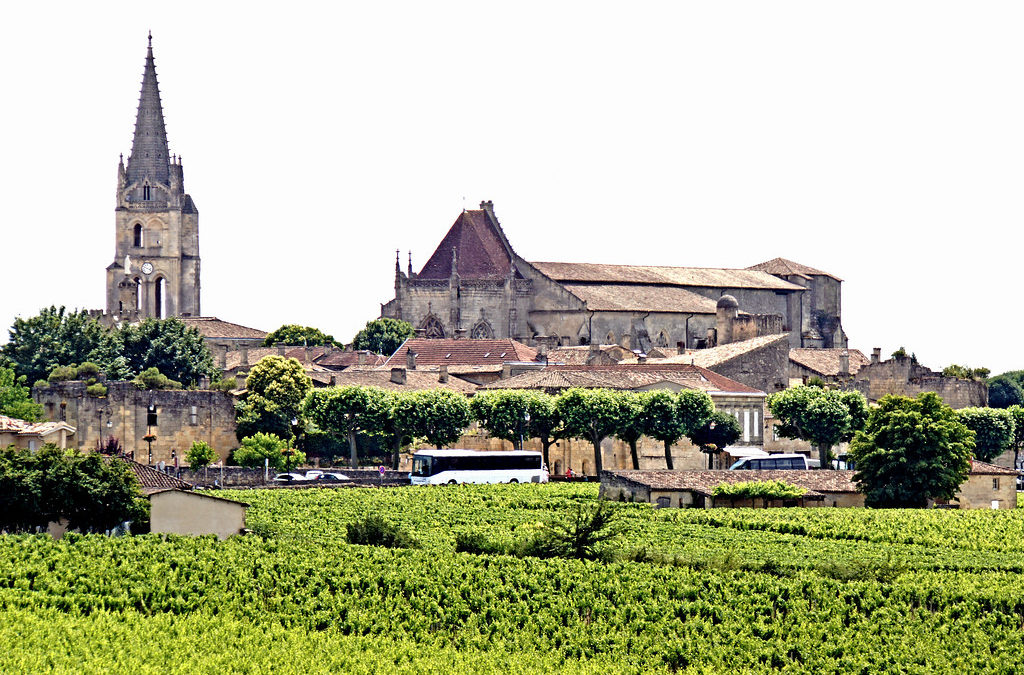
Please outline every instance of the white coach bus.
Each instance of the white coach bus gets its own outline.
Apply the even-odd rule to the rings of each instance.
[[[413,485],[473,483],[548,483],[548,469],[543,463],[541,452],[528,451],[479,451],[450,449],[446,450],[421,450],[414,454],[410,480]]]

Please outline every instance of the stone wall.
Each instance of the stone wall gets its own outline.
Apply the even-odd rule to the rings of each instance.
[[[1015,479],[1014,475],[972,474],[962,486],[955,498],[959,503],[961,509],[989,509],[993,508],[1006,509],[1016,508],[1017,498]]]
[[[130,382],[105,382],[108,392],[106,397],[88,396],[84,381],[54,383],[46,387],[33,387],[33,400],[42,405],[47,419],[53,421],[65,420],[77,430],[70,443],[81,450],[91,450],[111,436],[119,440],[123,450],[137,461],[154,464],[162,461],[173,467],[176,457],[180,465],[185,463],[184,457],[193,441],[205,441],[216,451],[219,461],[226,460],[230,451],[238,446],[235,431],[234,399],[229,393],[207,390],[140,390]],[[155,436],[151,450],[144,438],[148,434]]]
[[[783,390],[789,385],[789,341],[781,338],[760,349],[744,353],[734,358],[711,367],[712,371],[719,374],[768,394]]]
[[[984,382],[944,376],[918,364],[908,357],[901,357],[866,365],[859,370],[851,383],[845,386],[861,392],[873,403],[888,394],[912,397],[924,392],[933,392],[939,395],[947,405],[955,409],[967,407],[983,407],[988,405],[988,388]]]

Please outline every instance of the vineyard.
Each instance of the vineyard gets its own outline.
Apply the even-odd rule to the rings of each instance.
[[[595,485],[552,484],[389,489],[225,491],[224,495],[248,502],[251,535],[220,542],[213,538],[69,536],[57,543],[45,536],[2,536],[0,546],[0,672],[287,673],[365,672],[672,672],[919,673],[1018,672],[1024,619],[1024,511],[872,511],[849,509],[655,510],[646,505],[613,504],[621,536],[605,562],[454,552],[458,536],[471,533],[499,542],[514,542],[597,501]],[[413,533],[420,548],[394,549],[346,544],[346,525],[377,514]]]

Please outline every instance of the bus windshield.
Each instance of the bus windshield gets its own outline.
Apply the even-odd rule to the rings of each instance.
[[[431,476],[432,462],[432,458],[428,456],[414,456],[413,461],[412,476],[428,477]]]

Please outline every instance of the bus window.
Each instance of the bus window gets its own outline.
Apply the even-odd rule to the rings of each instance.
[[[429,477],[432,473],[432,457],[414,457],[413,462],[412,475],[424,477]]]

